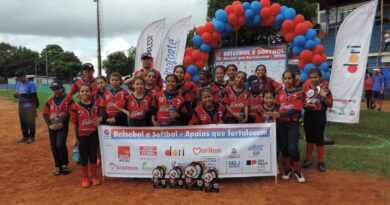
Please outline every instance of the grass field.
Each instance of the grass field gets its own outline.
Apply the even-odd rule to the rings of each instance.
[[[382,112],[361,110],[360,117],[360,123],[354,124],[328,123],[326,130],[326,136],[335,140],[337,144],[326,147],[326,163],[328,167],[337,169],[355,171],[365,171],[377,175],[390,176],[390,148],[390,112]],[[40,109],[41,111],[49,95],[48,93],[39,93],[38,96],[41,104]],[[305,156],[305,148],[304,133],[302,130],[302,139],[300,140],[301,156],[302,160]],[[5,96],[17,102],[12,96],[13,90],[0,90],[0,96]],[[316,160],[315,152],[312,160]]]

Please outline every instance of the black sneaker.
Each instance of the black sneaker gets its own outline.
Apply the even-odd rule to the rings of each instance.
[[[292,173],[292,170],[291,169],[287,169],[287,171],[286,169],[282,176],[282,179],[285,180],[289,180]]]
[[[36,139],[29,137],[31,138],[27,138],[26,143],[29,144],[33,143],[35,140]]]
[[[301,170],[297,170],[299,171],[294,171],[294,174],[296,178],[299,183],[304,183],[305,182],[305,178],[304,178]]]
[[[62,174],[65,175],[69,174],[70,172],[70,170],[68,166],[66,165],[62,165],[61,170]]]
[[[325,167],[324,163],[318,163],[318,166],[317,167],[320,172],[325,172],[326,170],[326,165]]]
[[[52,172],[54,176],[57,176],[61,174],[61,169],[59,167],[55,167],[53,170],[53,172]]]
[[[17,142],[17,143],[21,143],[25,142],[28,138],[24,137],[22,137],[18,139]]]
[[[313,165],[313,162],[310,160],[304,160],[302,167],[304,168],[308,168]]]

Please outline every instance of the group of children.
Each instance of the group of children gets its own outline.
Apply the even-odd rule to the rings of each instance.
[[[183,65],[175,65],[174,72],[165,77],[165,89],[162,88],[161,76],[159,72],[147,66],[144,61],[150,60],[151,55],[142,55],[143,68],[132,78],[122,82],[122,76],[116,72],[111,73],[107,80],[112,88],[107,88],[105,77],[92,78],[93,68],[92,64],[84,64],[82,78],[72,86],[68,94],[56,94],[57,87],[52,84],[54,94],[47,103],[48,107],[44,113],[50,130],[51,142],[54,135],[66,136],[68,129],[67,124],[68,120],[75,135],[74,144],[78,143],[83,176],[82,187],[88,187],[91,179],[93,185],[99,185],[99,180],[96,176],[96,164],[99,157],[97,128],[100,124],[120,126],[179,126],[205,124],[235,123],[253,123],[276,122],[278,150],[283,156],[285,169],[281,179],[288,180],[293,173],[299,183],[306,181],[302,174],[298,144],[301,109],[305,108],[306,112],[304,118],[307,147],[307,155],[303,165],[304,169],[312,165],[311,157],[315,143],[318,154],[318,167],[319,171],[325,171],[324,158],[324,141],[323,137],[326,121],[325,109],[332,106],[332,97],[326,82],[321,80],[321,72],[317,69],[310,70],[309,79],[301,88],[295,86],[298,84],[295,71],[286,70],[283,74],[283,84],[277,82],[271,78],[266,76],[266,66],[260,64],[256,69],[255,74],[248,77],[246,73],[238,70],[234,64],[226,66],[218,65],[211,71],[199,71],[199,86],[190,81],[184,80],[186,70]],[[67,155],[63,146],[55,148],[56,143],[52,142],[53,155],[56,160],[56,168],[53,173],[67,172],[67,158],[61,156]],[[71,95],[78,90],[81,101],[72,104]],[[121,88],[122,83],[128,86],[129,90]],[[90,165],[90,178],[88,174],[88,160]],[[65,114],[57,114],[66,112],[70,113],[67,118]],[[227,73],[229,80],[224,80]],[[58,121],[56,115],[60,116]]]

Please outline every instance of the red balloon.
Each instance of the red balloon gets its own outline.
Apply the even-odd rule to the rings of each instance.
[[[234,1],[232,4],[232,6],[234,6],[238,4],[239,4],[241,5],[241,1]]]
[[[292,42],[294,40],[295,36],[296,36],[294,32],[290,32],[286,34],[285,33],[284,37],[287,42]]]
[[[233,25],[239,24],[238,23],[238,19],[236,15],[234,14],[229,14],[228,18],[228,22]]]
[[[196,32],[198,35],[202,35],[206,30],[207,29],[203,26],[199,26],[196,31]]]
[[[246,22],[246,20],[244,16],[240,16],[238,19],[238,23],[240,26],[244,26]]]
[[[185,56],[183,60],[183,63],[186,67],[192,64],[194,64],[194,62],[191,56]]]
[[[211,46],[213,48],[217,48],[218,46],[218,41],[216,41],[212,43]]]
[[[283,29],[285,33],[294,32],[295,26],[294,22],[291,20],[285,20],[282,25],[282,31]]]
[[[243,15],[244,9],[242,5],[243,4],[237,4],[233,6],[234,12],[237,16],[239,16]]]
[[[209,60],[209,56],[208,53],[205,53],[201,52],[201,60],[204,60],[202,61],[207,62]]]
[[[263,8],[265,7],[269,7],[270,5],[270,0],[261,0],[261,4]]]
[[[189,73],[185,73],[184,80],[187,81],[192,81],[192,78],[190,74]]]
[[[276,19],[272,16],[268,18],[263,20],[261,24],[261,26],[272,26],[274,24],[275,20]]]
[[[267,19],[268,18],[272,15],[271,10],[270,8],[264,7],[266,8],[262,8],[260,12],[260,16],[264,19]]]
[[[307,29],[309,29],[313,27],[312,23],[308,21],[304,21],[305,25],[306,23]]]
[[[301,35],[305,34],[308,29],[306,24],[304,23],[298,23],[295,28],[295,32],[297,35]]]
[[[271,6],[271,12],[273,16],[274,16],[278,15],[281,9],[281,7],[279,3],[273,3]]]
[[[233,31],[237,32],[241,27],[238,25],[233,25]]]
[[[323,62],[323,57],[321,55],[317,54],[313,56],[312,61],[313,64],[318,66],[319,65]]]
[[[208,43],[208,44],[212,43],[213,39],[212,40],[212,36],[210,32],[204,32],[201,37],[203,42]]]
[[[325,49],[323,45],[315,45],[317,46],[313,49],[313,53],[316,54],[323,54],[325,50]]]
[[[327,56],[323,54],[322,55],[323,60],[322,58],[323,62],[326,62],[327,60]]]
[[[194,61],[200,60],[201,58],[201,52],[198,50],[194,50],[192,53],[192,57]]]
[[[206,24],[205,22],[204,28],[205,26],[206,32],[210,32],[211,33],[215,31],[214,26],[211,22],[207,22]]]
[[[192,53],[193,49],[189,47],[185,49],[184,57],[185,56],[190,56]]]
[[[296,15],[296,16],[294,20],[295,25],[296,24],[303,23],[305,20],[304,16],[300,14]]]
[[[307,63],[305,61],[299,60],[298,63],[298,68],[303,69],[304,67]]]
[[[195,62],[195,66],[199,69],[201,69],[205,67],[205,62],[203,60],[199,60]]]
[[[308,50],[303,50],[300,54],[300,59],[306,62],[311,62],[313,56],[312,51]]]
[[[219,41],[221,38],[221,34],[218,32],[216,31],[212,33],[213,42],[214,41]]]
[[[233,7],[232,5],[228,5],[225,7],[225,11],[229,14],[233,13],[234,12]]]

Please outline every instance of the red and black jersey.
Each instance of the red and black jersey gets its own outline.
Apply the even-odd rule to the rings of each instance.
[[[63,124],[67,123],[69,119],[69,115],[71,107],[74,102],[71,95],[66,94],[60,97],[50,96],[43,110],[43,115],[48,115],[51,123],[53,124],[56,123],[56,118],[58,118],[59,122],[63,123]]]
[[[263,104],[263,97],[261,93],[254,93],[250,92],[249,95],[249,115],[251,119],[250,120],[251,122],[258,121],[257,118],[259,118],[258,113],[257,111],[259,107],[261,107],[262,102]]]
[[[82,80],[84,79],[80,79],[76,81],[70,88],[70,90],[69,90],[72,95],[77,92],[78,92],[80,88],[83,84],[87,84],[91,85],[92,89],[92,95],[93,99],[94,99],[98,89],[97,84],[95,79],[90,80],[92,81],[87,81],[89,82]]]
[[[196,106],[195,111],[192,116],[191,123],[192,125],[205,124],[215,124],[221,121],[222,119],[222,117],[225,111],[225,107],[221,104],[214,103],[214,109],[211,111],[207,110],[205,106],[202,104]]]
[[[279,106],[279,113],[281,113],[293,110],[297,110],[299,112],[294,112],[294,114],[286,116],[281,116],[280,119],[284,121],[287,121],[298,122],[300,117],[300,111],[302,110],[303,106],[303,92],[301,91],[296,90],[292,91],[286,91],[285,89],[281,89],[278,93],[276,100],[276,104],[280,105]]]
[[[133,119],[143,119],[146,117],[147,113],[151,111],[151,107],[155,106],[154,105],[152,99],[152,98],[150,95],[146,94],[140,99],[136,98],[133,93],[129,95],[127,95],[127,110],[129,111],[130,117],[128,118]]]
[[[318,89],[310,84],[311,85],[303,87],[304,97],[304,102],[306,103],[315,104],[315,108],[313,109],[307,109],[310,111],[326,111],[327,109],[327,105],[323,102],[322,98],[319,94],[319,89]],[[323,91],[327,92],[326,98],[331,102],[333,103],[333,99],[332,94],[328,86],[327,85],[329,84],[321,84],[320,83],[319,88],[325,90]]]
[[[73,104],[70,114],[70,121],[76,125],[77,132],[77,136],[88,136],[97,131],[98,124],[97,126],[96,120],[98,116],[98,112],[99,108],[96,102],[92,101],[89,105],[86,105],[80,102],[78,103]]]
[[[305,83],[303,83],[302,88],[302,90],[308,90],[309,88],[310,85],[311,87],[311,82],[312,81],[309,80],[305,81]],[[325,87],[329,88],[329,82],[325,80],[321,80],[320,84]]]
[[[151,89],[146,89],[145,87],[145,93],[151,97],[153,103],[154,102],[155,102],[156,97],[156,93],[162,90],[161,89],[161,88],[157,86],[155,86]]]
[[[179,113],[182,113],[187,112],[186,108],[184,105],[185,102],[183,97],[177,93],[175,94],[169,94],[165,91],[161,91],[156,93],[156,103],[155,105],[157,113],[157,121],[162,125],[175,123],[178,120],[170,118],[170,108],[171,104]]]
[[[282,85],[282,84],[269,77],[266,77],[265,79],[265,83],[263,80],[260,80],[261,84],[260,85],[260,90],[261,92],[267,90],[274,90]]]
[[[269,116],[267,116],[266,112],[278,112],[279,108],[279,106],[275,104],[273,108],[271,109],[266,109],[264,105],[260,105],[257,110],[258,115],[258,118],[256,118],[256,123],[263,123],[267,122],[268,123],[275,122],[275,119],[273,117]]]
[[[128,96],[128,92],[125,90],[121,88],[117,90],[112,89],[108,90],[104,93],[104,102],[103,104],[105,108],[106,113],[108,118],[115,118],[120,111],[113,106],[114,102],[118,107],[122,108],[126,108],[127,101],[126,97]]]
[[[237,92],[235,91],[233,86],[225,88],[224,93],[224,98],[223,102],[224,104],[229,106],[231,110],[235,113],[243,113],[245,109],[245,107],[249,107],[249,91],[246,89],[245,89],[241,92]],[[224,120],[225,119],[232,117],[233,117],[231,113],[229,112],[225,112]]]
[[[178,85],[177,90],[178,94],[182,95],[185,101],[188,102],[193,102],[195,98],[196,93],[195,92],[196,85],[191,81],[185,81],[182,85]]]
[[[223,91],[226,87],[231,86],[231,84],[229,84],[229,81],[226,81],[225,84],[218,83],[217,81],[214,81],[214,83],[219,89]]]
[[[157,81],[156,85],[161,88],[163,87],[163,80],[162,80],[160,72],[157,70],[153,69],[156,75],[156,83]],[[147,73],[145,69],[143,67],[142,69],[135,72],[134,75],[135,76],[142,76],[144,79],[146,74]]]
[[[219,103],[223,101],[223,92],[213,83],[208,84],[210,85],[204,86],[197,86],[195,89],[196,99],[197,97],[198,102],[201,102],[201,98],[200,93],[201,90],[207,88],[211,89],[213,97],[213,101],[216,103]]]

